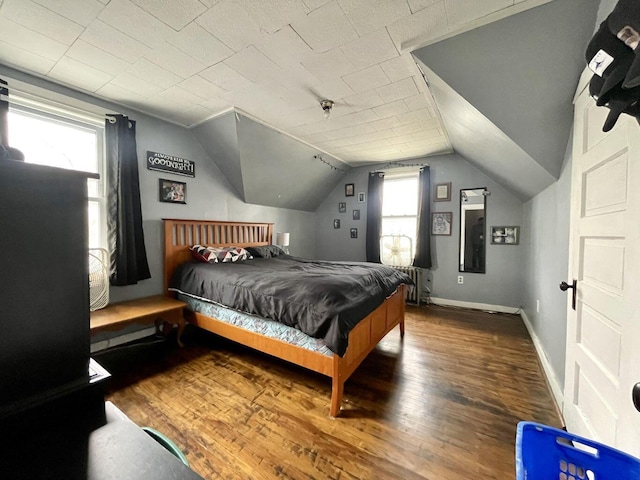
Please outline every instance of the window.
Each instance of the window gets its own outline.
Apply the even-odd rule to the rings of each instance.
[[[382,228],[382,235],[401,235],[409,237],[411,241],[410,257],[412,260],[415,254],[416,242],[418,207],[419,185],[417,173],[412,175],[394,176],[385,176],[383,187]],[[384,263],[389,263],[385,261],[386,254],[384,241],[381,250],[381,255]]]
[[[106,232],[105,171],[104,158],[104,128],[99,122],[84,122],[71,118],[67,118],[60,114],[21,105],[12,103],[9,112],[8,122],[11,145],[24,153],[26,162],[100,174],[100,179],[88,179],[88,204],[89,248],[105,248],[107,243]]]

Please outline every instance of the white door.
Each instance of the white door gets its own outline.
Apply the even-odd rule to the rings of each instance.
[[[571,304],[572,291],[568,290],[568,321],[563,414],[569,431],[601,442],[640,457],[640,413],[633,406],[632,389],[640,379],[640,128],[635,120],[623,114],[612,131],[603,134],[602,128],[609,109],[595,106],[586,89],[578,97],[575,105],[571,208],[571,228],[569,277],[568,284],[577,279],[577,294],[575,311]]]

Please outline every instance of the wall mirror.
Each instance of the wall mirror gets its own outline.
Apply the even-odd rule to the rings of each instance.
[[[460,217],[459,271],[473,273],[485,273],[486,228],[485,223],[486,201],[487,187],[467,189],[460,190]]]

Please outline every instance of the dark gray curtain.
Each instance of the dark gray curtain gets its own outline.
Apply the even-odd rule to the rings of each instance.
[[[122,115],[109,115],[105,121],[108,193],[107,197],[108,213],[108,240],[111,259],[111,270],[110,281],[112,285],[120,286],[136,284],[137,282],[151,277],[148,265],[144,241],[139,184],[138,162],[135,129],[135,122]]]
[[[426,166],[420,170],[419,179],[419,199],[416,244],[416,253],[413,264],[414,266],[424,268],[432,268],[430,228],[431,222],[431,213],[430,202],[431,198],[430,189],[430,167]]]
[[[382,215],[383,195],[384,173],[380,172],[369,172],[368,189],[367,221],[366,240],[366,258],[367,262],[381,263],[380,256],[380,240],[382,228]]]

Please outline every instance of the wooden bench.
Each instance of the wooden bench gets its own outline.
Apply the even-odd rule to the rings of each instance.
[[[168,326],[172,324],[177,326],[177,342],[182,347],[181,336],[185,326],[183,311],[187,304],[173,298],[160,295],[111,304],[102,309],[90,313],[90,330],[92,336],[101,332],[119,330],[131,324],[155,324],[158,329],[162,326],[165,334],[168,330]]]

